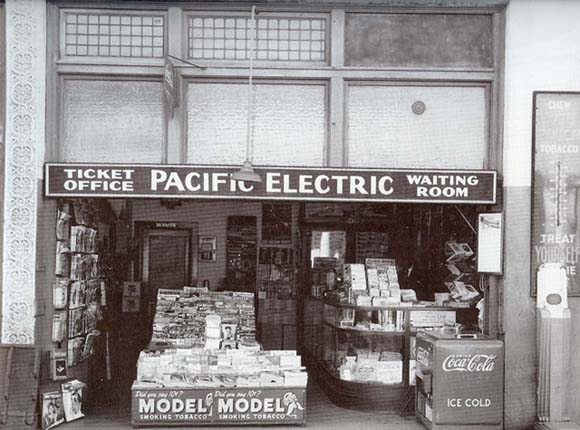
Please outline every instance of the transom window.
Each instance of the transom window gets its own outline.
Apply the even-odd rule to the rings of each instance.
[[[165,51],[165,17],[161,14],[125,13],[78,11],[64,11],[64,31],[62,43],[65,56],[78,57],[117,57],[140,58],[163,58]]]
[[[256,17],[256,60],[310,62],[326,62],[326,18],[314,18],[280,17]],[[189,57],[193,59],[224,60],[246,60],[250,57],[252,30],[250,17],[244,16],[204,15],[191,15],[188,19],[188,25]]]

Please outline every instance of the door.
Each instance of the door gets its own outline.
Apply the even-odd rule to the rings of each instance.
[[[147,314],[147,320],[151,322],[155,312],[156,298],[158,289],[180,289],[185,285],[189,285],[191,280],[190,273],[190,267],[194,261],[191,257],[191,241],[194,234],[193,230],[159,230],[145,230],[143,237],[143,255],[142,278],[145,290],[144,303],[147,307],[143,309]]]

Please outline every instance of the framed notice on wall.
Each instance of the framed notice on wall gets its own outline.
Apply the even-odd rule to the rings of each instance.
[[[217,238],[214,236],[199,236],[198,251],[198,257],[200,262],[216,262],[217,252]]]
[[[503,219],[501,213],[480,213],[478,216],[478,234],[477,257],[477,270],[479,273],[502,274],[503,258],[502,260],[503,248]]]
[[[537,283],[537,269],[543,263],[560,263],[566,268],[568,295],[580,296],[580,246],[578,242],[580,205],[579,197],[580,181],[580,93],[558,92],[535,92],[534,97],[533,133],[534,145],[532,197],[532,247],[531,258],[532,280],[532,295],[536,295]]]

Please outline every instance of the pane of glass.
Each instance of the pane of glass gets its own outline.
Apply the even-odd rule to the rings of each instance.
[[[258,84],[255,88],[254,165],[294,165],[319,166],[323,165],[323,153],[326,136],[325,85]],[[188,145],[186,162],[203,164],[208,163],[240,164],[245,160],[248,88],[248,84],[215,84],[193,83],[188,86],[187,107]]]
[[[128,162],[159,163],[161,158],[163,122],[162,87],[158,82],[66,80],[64,86],[64,138],[62,154],[63,161],[78,162]]]
[[[430,87],[400,86],[392,87],[351,85],[348,90],[348,161],[350,166],[364,167],[439,168],[455,168],[480,169],[484,167],[487,122],[485,89],[481,87]],[[413,113],[413,106],[416,101],[420,112],[420,102],[424,103],[424,112],[420,114]]]

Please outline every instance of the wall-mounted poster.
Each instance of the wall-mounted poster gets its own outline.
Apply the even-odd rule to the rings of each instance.
[[[53,349],[50,354],[51,368],[51,376],[53,381],[66,380],[68,376],[67,355],[67,350]]]
[[[262,203],[262,243],[271,244],[290,244],[292,241],[292,205],[285,203]]]
[[[569,295],[580,295],[580,247],[578,243],[579,226],[580,152],[580,93],[550,92],[535,92],[534,97],[534,149],[533,172],[532,229],[532,249],[531,264],[533,281],[532,286],[532,296],[536,293],[537,269],[543,263],[560,263],[565,267],[568,280],[567,285]]]
[[[198,256],[200,262],[216,262],[217,258],[217,240],[215,236],[199,236],[198,245]]]
[[[477,258],[477,272],[482,273],[502,274],[503,262],[502,258],[503,252],[503,221],[501,213],[482,213],[478,215],[478,235]]]

